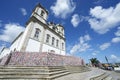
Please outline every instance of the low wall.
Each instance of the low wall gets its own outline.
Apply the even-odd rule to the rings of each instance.
[[[11,54],[11,57],[9,63],[6,65],[10,65],[23,66],[57,66],[72,65],[76,66],[79,65],[84,65],[84,63],[83,59],[77,58],[79,57],[70,56],[66,56],[50,53],[37,53],[31,52],[33,53],[29,52],[15,52]]]

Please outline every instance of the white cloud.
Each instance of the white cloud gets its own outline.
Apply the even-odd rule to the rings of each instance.
[[[116,43],[120,42],[120,37],[116,37],[112,39],[113,44],[114,43]]]
[[[117,43],[120,42],[120,27],[118,27],[118,30],[114,33],[116,37],[112,38],[111,42],[113,43]]]
[[[120,28],[119,26],[117,32],[115,32],[115,34],[116,36],[120,36]]]
[[[117,28],[120,29],[120,27]]]
[[[22,26],[16,23],[8,23],[10,24],[5,24],[5,25],[4,29],[0,30],[2,31],[2,34],[0,34],[0,40],[3,41],[7,42],[11,42],[16,38],[19,33],[20,35],[20,32],[24,31],[25,28]]]
[[[90,37],[87,33],[87,35],[81,36],[78,43],[74,45],[70,51],[71,55],[72,54],[83,52],[89,49],[91,45],[90,46],[87,42],[92,39]]]
[[[20,8],[21,12],[22,12],[23,16],[27,15],[27,12],[25,8]]]
[[[111,56],[112,59],[116,59],[117,57],[117,55],[116,57],[113,53]]]
[[[100,6],[96,6],[95,8],[91,8],[90,11],[90,13],[91,17],[88,21],[92,29],[96,32],[100,34],[103,34],[107,32],[111,29],[119,25],[120,25],[120,3],[118,3],[115,7],[111,7],[106,9]]]
[[[74,14],[72,17],[71,22],[74,27],[77,27],[78,26],[80,22],[80,18],[78,14]]]
[[[100,51],[95,51],[91,54],[94,56],[96,56],[99,52]]]
[[[71,13],[74,11],[76,7],[75,3],[71,0],[57,0],[55,4],[54,2],[54,6],[53,4],[50,8],[55,15],[55,16],[63,18],[65,18]]]
[[[93,52],[92,55],[94,56],[98,54]]]
[[[120,57],[117,56],[113,54],[111,54],[110,57],[111,61],[116,62],[120,62]]]
[[[101,47],[98,47],[102,50],[104,50],[111,46],[111,44],[109,43],[105,43],[99,46]]]
[[[77,27],[78,26],[80,22],[84,21],[88,21],[89,19],[89,17],[88,16],[84,16],[80,15],[80,17],[78,14],[74,14],[72,17],[71,22],[74,27]]]
[[[104,0],[96,0],[92,3],[96,4],[100,4],[106,1]]]
[[[84,36],[84,40],[87,41],[91,40],[91,38],[88,34]]]
[[[86,35],[85,35],[79,38],[80,40],[80,44],[82,44],[86,42],[87,41],[91,40],[91,38],[88,34]]]

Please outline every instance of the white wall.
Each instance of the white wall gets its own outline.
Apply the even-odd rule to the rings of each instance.
[[[18,47],[19,52],[21,50],[23,46],[25,41],[26,41],[26,36],[28,36],[28,32],[30,31],[33,26],[34,28],[34,22],[31,21],[26,27],[25,32],[24,30],[23,36],[21,40],[20,45]]]
[[[22,33],[19,37],[19,38],[16,39],[14,43],[10,46],[10,51],[14,51],[16,48],[16,51],[19,51],[18,47],[19,47],[22,37],[23,34]]]
[[[26,48],[26,51],[29,52],[39,52],[40,46],[40,42],[37,41],[32,39],[29,39],[28,44]]]
[[[67,53],[65,51],[61,51],[61,55],[65,55]]]
[[[42,52],[51,52],[52,50],[55,51],[54,53],[62,55],[65,55],[65,51],[63,51],[57,48],[53,47],[49,46],[51,45],[43,44]]]
[[[61,51],[62,50],[66,50],[66,45],[65,47],[66,44],[64,40],[62,38],[61,40],[61,45],[60,43],[61,47]],[[64,43],[63,49],[62,48],[62,43]]]
[[[3,48],[5,49],[1,52],[0,57],[0,59],[8,54],[10,54],[10,50],[7,48]]]
[[[42,51],[43,52],[51,52],[52,50],[56,52],[53,53],[60,54],[60,50],[54,47],[52,47],[46,44],[43,44]]]

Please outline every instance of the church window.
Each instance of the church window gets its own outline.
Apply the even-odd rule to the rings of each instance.
[[[56,47],[60,46],[59,45],[59,40],[56,40]]]
[[[63,37],[63,30],[64,32],[63,28],[61,29],[62,35]]]
[[[63,33],[63,28],[61,30]]]
[[[43,15],[45,14],[43,10],[41,10],[41,16],[45,16]]]
[[[64,50],[64,43],[62,43],[62,50]]]
[[[46,43],[49,43],[50,36],[51,35],[47,34],[46,39]]]
[[[13,50],[16,51],[16,48]]]
[[[52,45],[54,45],[55,38],[53,36],[52,39]]]
[[[36,28],[36,30],[34,36],[35,38],[39,38],[40,30],[41,29]]]
[[[53,30],[55,30],[55,27],[53,27]]]

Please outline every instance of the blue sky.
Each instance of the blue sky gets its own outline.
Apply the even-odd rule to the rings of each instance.
[[[111,62],[120,62],[120,0],[1,0],[0,5],[0,48],[1,50],[3,46],[9,47],[11,43],[18,34],[25,29],[25,25],[30,16],[32,11],[37,3],[39,3],[46,8],[49,12],[48,22],[52,21],[56,23],[59,23],[63,25],[65,29],[66,43],[66,54],[68,55],[72,55],[77,56],[82,58],[86,61],[84,62],[89,62],[89,59],[95,57],[102,62],[107,62],[105,61],[105,57],[106,55],[110,63]]]

